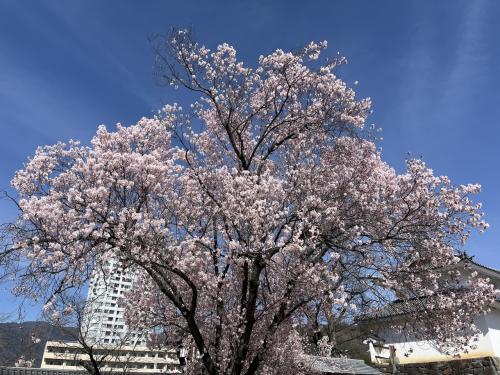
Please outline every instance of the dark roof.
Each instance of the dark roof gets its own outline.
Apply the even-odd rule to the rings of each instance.
[[[371,320],[389,318],[393,318],[399,316],[407,315],[412,313],[421,312],[426,310],[425,301],[425,297],[406,300],[397,300],[390,303],[378,309],[364,314],[356,318],[357,321],[360,322]],[[497,303],[500,302],[500,298],[497,298]]]
[[[364,321],[377,319],[381,319],[399,316],[426,310],[425,309],[425,303],[422,298],[415,298],[408,300],[397,300],[390,303],[378,309],[368,313],[366,313],[361,316],[357,318],[357,321]]]
[[[310,369],[316,373],[323,374],[353,374],[376,375],[382,375],[382,373],[375,369],[365,364],[363,360],[350,359],[346,358],[320,357],[318,356],[308,356],[304,363],[310,367]]]
[[[500,270],[498,269],[492,268],[479,263],[473,260],[474,257],[464,257],[456,264],[465,263],[469,263],[476,267],[485,271],[491,271],[487,273],[493,273],[496,277],[500,278]]]
[[[425,301],[426,297],[420,297],[418,298],[414,298],[407,300],[395,300],[380,308],[371,312],[364,314],[356,319],[358,322],[377,319],[381,319],[399,316],[426,310]],[[482,271],[487,273],[488,275],[500,278],[500,270],[488,267],[474,261],[473,258],[463,254],[459,262],[450,267],[456,267],[461,265],[466,266],[469,264],[480,272]],[[496,299],[500,303],[500,297]]]

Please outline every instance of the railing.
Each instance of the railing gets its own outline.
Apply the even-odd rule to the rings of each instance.
[[[44,368],[37,368],[15,367],[0,367],[0,375],[88,375],[88,373],[84,371],[76,370],[50,369]],[[155,374],[159,374],[163,375],[174,374],[178,375],[180,371],[156,371]],[[123,375],[124,371],[117,368],[117,371],[110,372],[104,371],[102,373],[113,375]],[[152,375],[154,372],[137,372],[127,372],[128,374],[139,375]]]
[[[0,375],[70,375],[85,374],[84,371],[71,370],[49,369],[34,368],[16,367],[0,367]]]

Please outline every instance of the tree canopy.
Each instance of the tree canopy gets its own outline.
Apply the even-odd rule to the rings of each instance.
[[[342,58],[319,62],[327,42],[311,43],[298,53],[279,50],[259,58],[256,67],[248,67],[237,59],[235,48],[224,43],[212,51],[194,41],[188,31],[180,30],[165,38],[155,39],[157,75],[174,86],[196,92],[200,98],[187,109],[175,104],[166,106],[153,118],[144,118],[132,126],[119,125],[112,131],[101,125],[88,147],[73,141],[40,148],[11,182],[18,192],[19,219],[8,228],[2,260],[6,268],[18,265],[17,293],[35,297],[50,295],[52,309],[57,295],[85,283],[90,272],[112,256],[141,278],[127,297],[127,321],[130,326],[160,329],[171,343],[190,342],[198,351],[207,374],[264,374],[299,373],[299,356],[305,350],[295,327],[335,320],[347,326],[356,324],[356,317],[395,299],[422,299],[424,310],[411,318],[414,336],[432,336],[449,349],[465,346],[473,333],[472,316],[485,312],[495,295],[494,287],[474,275],[456,287],[457,273],[443,271],[457,261],[457,250],[473,231],[487,228],[480,206],[470,198],[481,190],[478,185],[453,185],[447,177],[437,176],[420,159],[408,159],[406,172],[399,174],[383,160],[365,121],[370,111],[370,99],[357,99],[354,92],[334,73]],[[334,348],[336,334],[332,333],[320,342]]]

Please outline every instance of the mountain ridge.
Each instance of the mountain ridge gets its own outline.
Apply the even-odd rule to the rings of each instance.
[[[27,321],[25,322],[12,322],[0,323],[0,366],[14,366],[17,359],[24,355],[24,359],[34,359],[33,367],[40,367],[44,349],[47,341],[54,340],[62,340],[75,341],[75,337],[73,333],[75,328],[62,327],[53,325],[47,322],[39,321]],[[33,340],[32,336],[40,340]]]

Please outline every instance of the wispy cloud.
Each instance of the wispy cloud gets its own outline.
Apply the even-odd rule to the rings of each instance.
[[[466,110],[465,103],[476,95],[474,91],[478,82],[484,79],[487,73],[484,69],[486,54],[484,19],[487,15],[489,3],[484,0],[465,2],[463,7],[444,13],[436,13],[433,7],[423,7],[419,1],[412,12],[414,24],[411,37],[406,48],[406,53],[397,64],[401,68],[400,83],[401,95],[398,99],[398,107],[393,113],[404,123],[405,131],[412,136],[438,125],[449,129],[460,119],[461,111]],[[461,131],[455,127],[454,132]]]
[[[5,73],[0,83],[0,100],[5,108],[2,113],[3,121],[0,127],[5,128],[14,126],[24,129],[30,136],[37,135],[45,139],[50,139],[56,135],[64,139],[71,134],[70,129],[74,132],[74,127],[89,114],[93,109],[78,101],[76,96],[69,95],[59,87],[53,85],[47,80],[29,71],[3,61],[0,65],[0,70]],[[69,122],[72,118],[75,122]],[[6,119],[11,120],[6,123]]]
[[[147,105],[152,106],[157,105],[157,98],[149,92],[143,90],[138,83],[143,81],[138,79],[137,75],[130,67],[136,67],[137,56],[130,53],[126,47],[128,41],[123,39],[115,40],[109,36],[113,34],[100,20],[98,16],[90,19],[81,20],[75,16],[68,18],[68,9],[60,7],[54,1],[45,1],[44,3],[48,10],[63,26],[71,37],[71,44],[66,47],[80,60],[86,62],[90,68],[102,75],[101,68],[106,65],[109,69],[106,72],[112,71],[113,75],[106,75],[101,78],[111,81],[115,84],[120,86],[122,90],[136,97]],[[82,8],[85,3],[73,4]],[[146,35],[144,35],[144,45],[147,47]]]
[[[28,32],[36,34],[36,39],[45,45],[51,46],[65,59],[66,63],[75,62],[74,71],[75,75],[79,74],[79,70],[93,75],[93,82],[102,82],[103,86],[113,86],[123,94],[133,98],[147,108],[155,108],[158,104],[158,98],[140,86],[144,83],[144,77],[133,73],[130,67],[137,68],[135,61],[138,57],[121,49],[113,43],[109,30],[99,22],[98,18],[84,19],[78,17],[78,9],[75,14],[70,12],[68,7],[61,7],[59,2],[48,1],[34,4],[34,12],[27,12],[23,4],[13,4],[9,10]],[[38,46],[8,45],[4,43],[0,48],[3,56],[15,66],[24,66],[37,63],[28,61],[17,61],[12,50],[20,50],[25,51],[30,48],[36,49]],[[72,90],[65,94],[78,96],[78,90],[75,86]],[[47,52],[40,49],[39,53],[43,58]],[[75,3],[72,5],[82,7],[82,3]],[[146,35],[143,43],[147,47]],[[53,66],[53,70],[57,71],[57,66]],[[116,44],[124,42],[118,40]]]
[[[468,1],[463,13],[464,16],[457,49],[453,64],[443,88],[442,105],[460,105],[463,100],[465,100],[471,96],[471,92],[476,82],[483,78],[486,73],[483,68],[486,57],[484,54],[486,47],[484,44],[484,20],[487,14],[488,4],[486,0]]]

